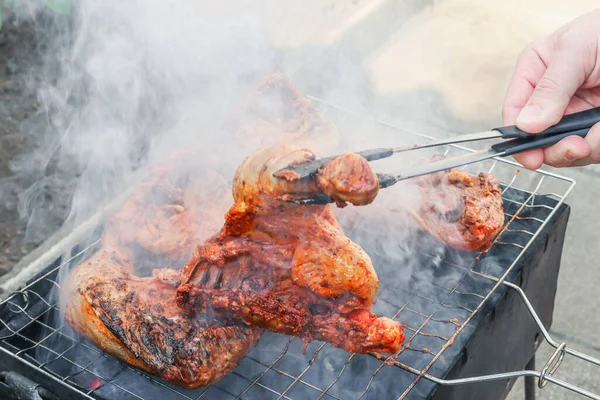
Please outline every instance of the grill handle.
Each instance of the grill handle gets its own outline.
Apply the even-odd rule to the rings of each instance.
[[[19,400],[59,400],[58,397],[39,385],[39,384],[24,376],[16,372],[12,371],[7,372],[5,371],[0,371],[0,381],[2,382],[11,389]]]

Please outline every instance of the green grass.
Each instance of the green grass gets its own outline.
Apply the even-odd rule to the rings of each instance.
[[[46,7],[58,14],[65,15],[70,15],[71,11],[71,0],[42,0]],[[12,8],[16,6],[19,1],[32,1],[30,0],[0,0],[0,29],[2,28],[3,10]]]

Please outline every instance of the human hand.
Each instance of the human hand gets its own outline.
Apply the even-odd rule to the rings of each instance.
[[[504,125],[515,125],[522,130],[531,133],[537,133],[559,122],[564,115],[600,106],[600,9],[582,16],[567,24],[551,35],[526,47],[519,57],[515,71],[510,83],[503,108]],[[585,137],[571,136],[548,148],[534,150],[515,155],[515,159],[528,169],[539,169],[544,163],[556,167],[581,166],[600,162],[600,124],[596,124]]]

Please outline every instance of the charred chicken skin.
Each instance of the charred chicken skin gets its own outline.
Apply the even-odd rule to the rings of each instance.
[[[177,304],[190,312],[214,313],[241,320],[250,325],[297,336],[306,341],[323,340],[348,351],[362,353],[379,351],[393,353],[397,351],[405,338],[400,324],[388,318],[378,317],[370,312],[378,287],[378,279],[369,257],[359,246],[346,237],[334,217],[328,205],[300,205],[283,201],[291,196],[299,198],[325,190],[337,198],[352,202],[360,190],[357,182],[366,182],[365,197],[357,201],[362,204],[372,201],[378,191],[373,188],[376,177],[364,158],[354,155],[343,156],[324,179],[299,180],[292,176],[285,179],[274,177],[274,173],[289,164],[307,161],[315,157],[310,151],[283,146],[275,146],[258,151],[243,162],[236,173],[233,186],[234,204],[225,215],[225,224],[219,233],[197,247],[192,258],[184,269],[182,284],[178,289]],[[347,196],[348,186],[353,196]]]
[[[149,269],[146,264],[158,260],[171,266],[184,265],[177,260],[188,258],[193,250],[193,244],[216,231],[213,227],[221,224],[216,214],[203,220],[196,219],[199,215],[194,209],[213,210],[215,198],[208,197],[188,196],[172,182],[164,171],[156,170],[151,178],[140,184],[136,192],[119,213],[109,221],[98,252],[71,272],[62,286],[61,302],[65,318],[75,331],[85,336],[109,354],[133,366],[158,376],[176,385],[191,388],[206,385],[228,374],[256,343],[260,335],[260,329],[222,318],[214,319],[207,315],[190,315],[176,306],[176,292],[181,280],[181,270],[166,268],[154,269],[151,276],[137,277],[134,269]],[[194,199],[193,210],[185,201],[186,196]]]

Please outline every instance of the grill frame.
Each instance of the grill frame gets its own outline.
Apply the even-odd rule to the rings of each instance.
[[[482,309],[499,290],[506,289],[504,282],[510,281],[509,276],[535,240],[541,233],[563,203],[575,184],[574,180],[544,171],[530,172],[540,178],[531,190],[517,188],[520,192],[528,194],[527,198],[518,205],[518,212],[514,213],[514,217],[505,227],[509,227],[524,209],[531,207],[543,207],[549,210],[548,214],[544,220],[538,220],[540,225],[534,232],[519,230],[513,231],[509,229],[504,230],[495,240],[495,246],[515,246],[519,248],[519,252],[510,265],[500,274],[486,273],[475,269],[477,263],[473,263],[473,268],[468,268],[458,265],[453,266],[464,270],[465,274],[471,274],[488,280],[494,284],[485,296],[479,294],[480,301],[475,309],[469,309],[470,314],[462,323],[458,324],[458,328],[452,337],[444,337],[446,344],[458,337],[477,314],[481,314]],[[264,365],[265,369],[263,373],[252,381],[242,393],[238,395],[234,394],[233,398],[238,398],[245,394],[254,387],[258,387],[276,394],[280,398],[291,398],[287,395],[296,383],[300,383],[309,387],[311,383],[305,382],[301,379],[311,367],[319,354],[326,345],[322,343],[310,345],[318,347],[311,357],[314,362],[309,361],[305,369],[297,375],[293,375],[275,368],[275,364],[283,358],[294,341],[290,339],[285,346],[285,350],[268,365]],[[65,262],[55,261],[55,265],[49,273],[42,274],[21,290],[15,292],[8,298],[0,303],[0,307],[10,305],[19,307],[15,300],[20,293],[26,293],[32,288],[66,265],[73,264],[82,257],[89,254],[90,247],[85,247],[73,254],[72,249],[67,249],[71,254]],[[395,362],[398,366],[415,374],[416,378],[400,397],[401,398],[408,396],[412,388],[424,377],[430,381],[441,380],[435,376],[428,373],[430,369],[448,347],[443,345],[438,352],[429,351],[432,360],[424,368],[418,369],[408,365]],[[539,191],[546,179],[566,182],[566,189],[560,194],[552,192],[547,195],[555,200],[554,205],[550,206],[536,203],[540,197]],[[293,380],[292,384],[282,391],[275,391],[259,381],[270,371],[274,371]],[[317,398],[340,398],[328,392],[343,375],[346,368],[356,355],[350,355],[339,374],[338,378],[325,388],[316,388],[323,394]],[[324,114],[333,109],[346,113],[350,116],[356,114],[337,106],[314,97],[308,97],[322,107]],[[505,234],[522,234],[530,237],[524,245],[509,242],[505,243],[499,240]],[[491,166],[488,170],[492,172],[501,165],[517,169],[519,165],[509,160],[501,159],[490,160]],[[407,329],[407,344],[412,343],[412,338],[422,334],[424,324],[419,327]],[[503,189],[505,194],[516,187],[515,183],[519,174],[517,171]],[[367,393],[375,376],[387,362],[392,362],[391,358],[387,357],[373,374],[369,383],[365,389],[363,395]],[[447,154],[453,151],[473,151],[462,146],[454,145],[448,147]],[[154,380],[158,385],[165,386],[165,384],[130,367],[124,367],[146,378]],[[381,121],[372,121],[384,127],[407,132],[406,129],[402,129]],[[472,293],[460,293],[458,290],[460,282],[449,293],[448,298],[454,294],[467,295],[476,295]],[[80,233],[78,237],[72,242],[79,244],[84,243],[84,235]],[[49,311],[53,308],[57,311],[56,304],[50,304],[41,296],[42,301],[46,302]],[[35,366],[31,365],[47,375],[47,377],[56,381],[56,377]],[[208,392],[207,388],[199,397],[181,396],[188,399],[201,398]],[[412,312],[406,305],[397,311],[396,315],[402,311]],[[96,224],[89,224],[90,227],[96,228],[102,217],[95,218]],[[408,132],[429,140],[433,138],[414,132]],[[421,315],[428,323],[434,315]],[[69,338],[75,341],[74,347],[86,341],[78,341],[78,338]],[[75,390],[70,386],[59,380],[59,382],[69,390]],[[89,372],[89,366],[81,366],[83,372]],[[101,357],[109,357],[100,350],[96,349]],[[0,352],[9,352],[5,347],[0,346]],[[422,351],[417,349],[407,348],[402,351]],[[6,323],[0,319],[1,326],[7,327]],[[31,319],[38,323],[39,316]],[[509,202],[516,201],[511,199],[504,199]],[[45,329],[55,329],[46,325]],[[52,281],[50,283],[59,286],[56,282]],[[54,331],[50,335],[54,334],[59,331]],[[40,346],[39,342],[33,345]],[[0,343],[5,339],[0,338]],[[440,321],[450,323],[452,321]],[[118,205],[111,208],[116,209]],[[260,363],[258,359],[253,360]],[[79,394],[85,393],[75,391]]]

